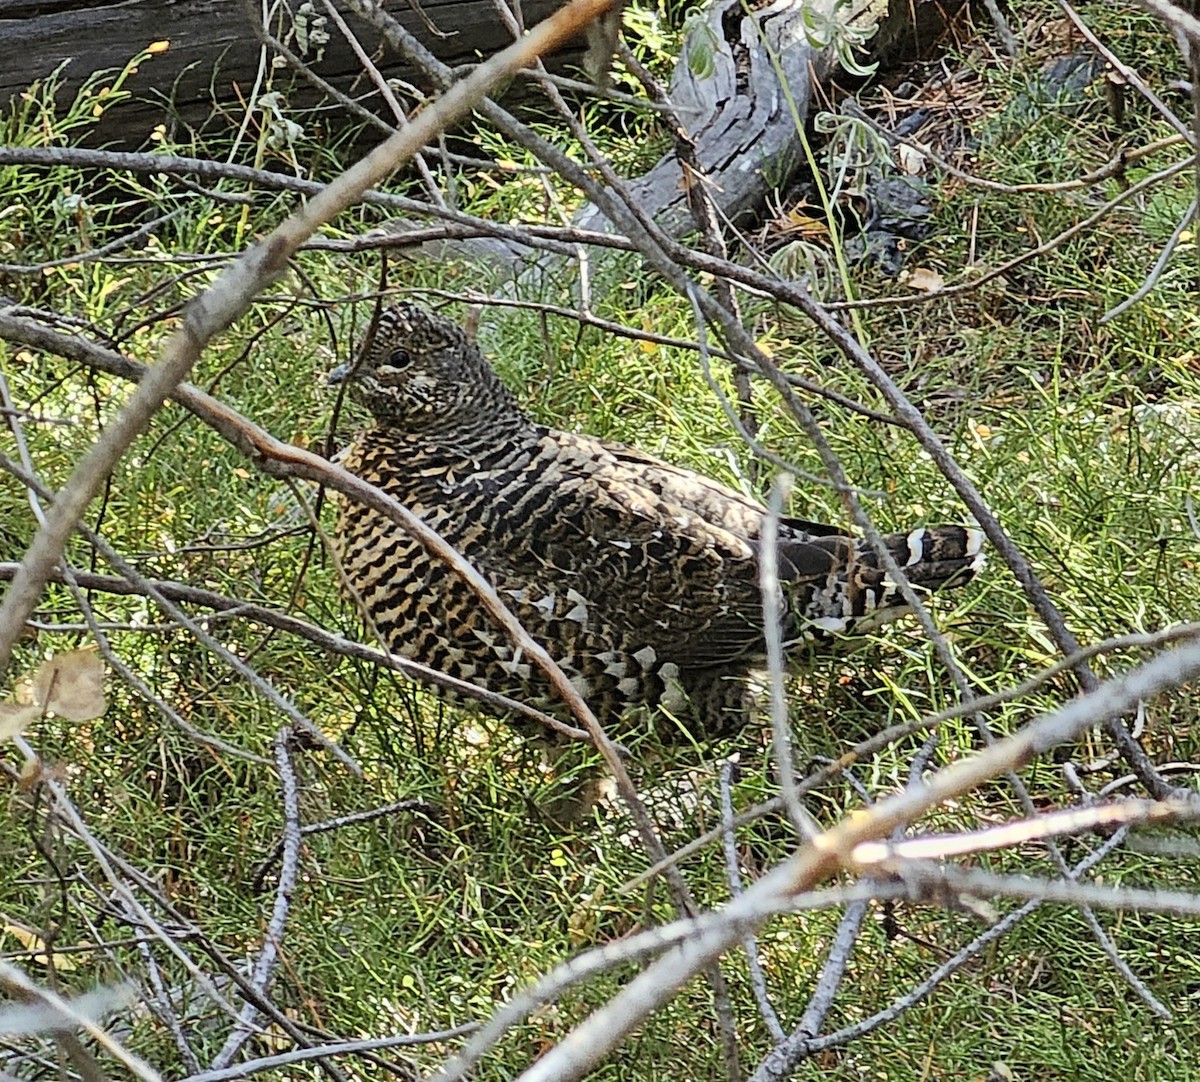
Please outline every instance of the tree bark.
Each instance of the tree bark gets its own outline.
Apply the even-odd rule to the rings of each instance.
[[[88,142],[107,143],[121,149],[136,149],[172,111],[186,124],[199,127],[217,105],[240,110],[250,97],[260,69],[260,45],[243,12],[241,0],[0,0],[0,110],[35,82],[59,72],[59,104],[70,102],[87,79],[100,70],[121,69],[152,43],[168,41],[166,50],[142,62],[126,84],[134,98],[111,106],[88,136]],[[471,64],[500,50],[512,40],[489,0],[422,0],[420,7],[398,3],[396,17],[446,64]],[[340,33],[329,26],[329,42],[319,60],[312,49],[304,58],[316,73],[346,93],[359,98],[371,86],[363,84],[362,67]],[[392,54],[377,58],[384,76],[422,85],[419,74]],[[325,103],[317,89],[298,77],[287,102],[296,109]],[[522,8],[530,26],[559,6],[558,0],[526,0]],[[345,17],[369,53],[374,50],[379,36],[358,19]],[[579,61],[581,49],[558,61]]]
[[[865,4],[846,5],[834,0],[778,0],[750,12],[741,0],[714,0],[706,10],[703,28],[693,28],[672,76],[669,96],[695,148],[696,159],[720,216],[739,225],[757,218],[770,192],[784,187],[803,161],[803,141],[815,85],[838,74],[836,48],[811,42],[807,24],[815,15],[856,25],[879,24],[864,61],[876,61],[883,68],[927,54],[954,17],[968,6],[970,0],[890,0],[867,0]],[[687,205],[686,180],[677,155],[672,150],[642,176],[624,182],[640,211],[677,239],[696,228]],[[439,259],[458,253],[483,260],[522,283],[556,271],[563,258],[493,238],[425,244],[425,252]],[[575,226],[603,232],[613,228],[600,208],[589,204],[575,216]],[[689,56],[701,36],[714,45],[711,65],[696,74]],[[397,219],[386,228],[402,233],[419,223]],[[603,254],[593,255],[593,270]]]

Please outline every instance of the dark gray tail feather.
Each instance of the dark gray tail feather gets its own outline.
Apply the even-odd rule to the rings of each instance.
[[[814,640],[866,630],[902,615],[907,609],[896,582],[881,569],[875,551],[864,540],[843,536],[781,538],[779,549],[780,578],[790,603],[791,623],[789,637]],[[947,587],[957,587],[968,583],[984,565],[983,534],[979,530],[953,525],[914,528],[910,533],[886,535],[883,540],[893,558],[919,593],[928,593]]]

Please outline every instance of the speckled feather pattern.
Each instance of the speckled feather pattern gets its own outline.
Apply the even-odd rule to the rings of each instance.
[[[764,646],[758,548],[765,508],[721,484],[619,444],[539,426],[524,415],[482,356],[454,324],[413,305],[402,305],[384,312],[358,365],[335,373],[377,421],[339,457],[346,468],[392,494],[442,534],[489,579],[529,632],[550,651],[602,720],[612,720],[634,707],[663,705],[704,734],[724,731],[744,723],[750,704],[744,676],[762,667]],[[463,582],[388,519],[340,497],[336,544],[344,567],[369,617],[393,650],[444,672],[546,708],[556,709],[543,675],[519,655]],[[885,621],[905,610],[868,549],[833,528],[786,518],[780,525],[779,562],[789,641],[826,638]],[[885,538],[913,585],[924,590],[966,582],[982,563],[980,534],[957,526],[938,526]]]

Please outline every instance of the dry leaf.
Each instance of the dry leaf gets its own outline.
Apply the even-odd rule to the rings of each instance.
[[[646,354],[654,354],[659,348],[657,343],[644,339],[639,339],[637,344],[639,349]],[[644,312],[642,318],[642,329],[649,333],[653,333],[655,329],[654,321],[649,314]]]
[[[86,721],[101,716],[106,708],[103,686],[104,667],[100,657],[93,651],[81,650],[53,656],[40,667],[34,679],[34,696],[36,704],[44,711],[71,721]]]
[[[911,176],[917,176],[925,172],[926,158],[917,147],[907,143],[900,143],[897,148],[897,154],[899,166],[904,173]]]
[[[0,701],[0,742],[5,742],[22,733],[29,724],[40,716],[41,708],[32,704],[25,705]]]
[[[788,235],[799,232],[801,236],[808,238],[822,238],[829,235],[829,225],[823,218],[806,215],[801,205],[795,207],[773,222],[773,227],[779,234]]]
[[[915,268],[907,276],[904,283],[911,288],[923,292],[934,292],[944,288],[945,282],[941,275],[935,270],[928,268]]]
[[[46,965],[52,960],[55,969],[65,972],[77,969],[79,965],[69,956],[55,952],[49,958],[45,952],[45,944],[43,938],[28,928],[14,922],[0,913],[0,930],[18,940],[27,951],[35,952],[33,960],[39,964]]]

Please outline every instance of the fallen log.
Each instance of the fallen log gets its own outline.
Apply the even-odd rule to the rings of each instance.
[[[244,109],[261,71],[262,48],[237,0],[0,0],[0,111],[34,82],[57,76],[59,105],[69,103],[95,71],[120,70],[154,43],[165,43],[125,83],[133,97],[109,107],[88,135],[88,143],[112,145],[115,149],[137,149],[160,122],[172,117],[198,129],[216,108]],[[491,0],[422,0],[422,5],[400,5],[396,17],[442,61],[453,66],[493,54],[511,41],[511,35],[496,17]],[[328,39],[320,50],[312,40],[306,53],[289,26],[291,48],[302,55],[314,72],[344,93],[359,97],[364,91],[362,66],[341,34],[325,25]],[[299,110],[329,104],[320,92],[304,80],[290,78],[289,107]],[[422,85],[420,74],[398,56],[385,55],[377,61],[384,76]],[[557,0],[527,0],[523,8],[530,23],[539,21],[559,6]],[[345,18],[369,52],[378,42],[377,34],[349,13]],[[578,63],[582,48],[559,61]],[[274,89],[280,89],[280,72],[274,72]]]
[[[838,74],[847,34],[861,36],[878,26],[862,63],[875,63],[884,68],[925,55],[970,0],[894,0],[889,11],[886,0],[875,0],[856,8],[837,0],[779,0],[753,11],[740,0],[715,0],[692,28],[670,83],[669,97],[695,149],[695,158],[721,218],[739,225],[757,219],[770,192],[784,188],[803,161],[803,137],[817,86]],[[623,182],[640,211],[677,239],[696,228],[687,206],[686,188],[690,183],[675,152],[668,153],[644,175]],[[431,242],[422,248],[439,259],[456,254],[484,260],[515,278],[551,273],[564,258],[495,238],[475,238],[450,242]],[[576,215],[574,224],[584,230],[603,231],[612,228],[601,209],[589,204]],[[385,228],[400,234],[418,224],[408,219],[391,221]],[[703,63],[696,62],[699,49],[705,49]],[[819,41],[812,28],[823,27]]]

